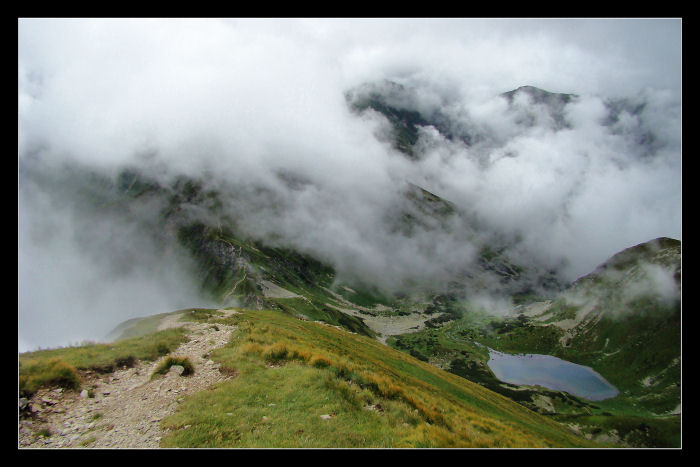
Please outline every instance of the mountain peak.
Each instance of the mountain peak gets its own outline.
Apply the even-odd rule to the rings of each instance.
[[[544,104],[548,105],[557,104],[564,105],[568,103],[572,100],[578,97],[577,95],[568,93],[554,93],[529,85],[524,85],[514,90],[500,94],[504,97],[511,103],[516,95],[523,92],[532,98],[535,104]]]

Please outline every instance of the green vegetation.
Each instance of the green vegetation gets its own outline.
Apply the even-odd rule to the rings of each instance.
[[[557,420],[563,423],[578,425],[583,432],[594,436],[604,432],[615,432],[631,446],[643,446],[664,448],[681,447],[681,422],[680,417],[644,417],[624,415],[615,416],[606,411],[598,415],[575,414],[558,416]]]
[[[187,322],[207,323],[216,318],[224,315],[224,313],[218,310],[197,308],[191,308],[193,309],[182,310],[182,315],[179,320]]]
[[[439,327],[387,339],[388,344],[510,398],[533,410],[550,411],[541,409],[536,405],[536,397],[545,396],[551,400],[554,410],[549,416],[559,421],[578,425],[583,432],[593,436],[614,430],[627,445],[665,447],[678,446],[680,438],[679,417],[668,416],[680,403],[680,303],[664,302],[645,295],[626,304],[626,313],[604,314],[584,326],[562,346],[565,330],[548,323],[574,319],[579,307],[570,305],[563,299],[555,300],[550,307],[545,321],[536,321],[523,315],[498,318],[487,317],[467,308],[462,318]],[[518,388],[499,381],[488,367],[488,347],[508,353],[532,353],[547,354],[593,368],[621,391],[617,397],[593,403],[564,393],[532,388]]]
[[[619,271],[627,270],[636,265],[641,261],[653,261],[656,254],[661,250],[677,250],[680,254],[681,241],[665,237],[661,237],[656,239],[636,245],[619,252],[599,267],[599,270],[613,269]],[[590,276],[596,275],[595,273]]]
[[[90,437],[86,439],[81,441],[80,444],[81,446],[86,447],[93,443],[97,439],[94,437]]]
[[[245,258],[244,251],[240,242],[232,243],[231,238],[220,233],[216,230],[207,227],[201,223],[195,223],[181,227],[178,231],[178,241],[189,250],[197,264],[198,274],[203,292],[224,305],[229,298],[240,298],[249,302],[257,296],[262,296],[262,292],[256,287],[253,272],[239,262],[237,258]]]
[[[375,287],[363,287],[361,290],[349,289],[345,287],[339,287],[337,293],[348,301],[360,306],[367,307],[373,307],[377,305],[391,306],[394,301],[382,293]]]
[[[399,109],[389,106],[382,102],[380,97],[376,94],[370,97],[352,103],[353,109],[360,112],[370,108],[386,116],[392,125],[394,133],[393,138],[394,147],[414,160],[418,157],[414,152],[413,147],[418,141],[418,125],[428,125],[429,123],[418,112],[414,111]]]
[[[182,376],[186,376],[194,374],[194,367],[188,357],[175,357],[169,356],[161,362],[158,366],[154,371],[151,377],[152,379],[159,375],[162,375],[167,373],[173,365],[178,365],[183,367],[184,369]]]
[[[370,337],[375,337],[376,333],[369,328],[360,318],[343,313],[331,307],[320,304],[301,298],[277,298],[268,300],[274,307],[279,309],[285,313],[294,316],[303,316],[311,320],[322,321],[329,324],[341,326],[353,332]]]
[[[203,391],[185,399],[175,414],[163,420],[163,427],[172,430],[161,442],[164,447],[480,447],[594,446],[559,425],[484,388],[413,358],[402,352],[392,350],[374,340],[329,326],[299,319],[277,311],[242,311],[218,322],[237,325],[229,345],[212,353],[211,358],[221,364],[222,371],[238,375],[209,391]]]
[[[142,318],[136,318],[126,321],[113,330],[110,335],[115,341],[142,336],[156,332],[158,326],[163,318],[168,315],[179,312],[175,312],[162,313]]]
[[[107,344],[90,344],[78,347],[67,347],[55,349],[41,350],[19,354],[19,389],[21,397],[29,397],[42,387],[51,386],[58,386],[76,390],[80,388],[82,383],[78,370],[87,370],[102,373],[107,373],[124,366],[133,366],[136,360],[155,360],[168,353],[187,339],[183,330],[177,328],[157,332],[146,336],[131,338]]]

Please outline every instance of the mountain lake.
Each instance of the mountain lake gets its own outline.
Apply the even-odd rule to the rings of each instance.
[[[489,357],[488,365],[500,381],[516,385],[541,386],[549,389],[563,391],[588,400],[596,401],[614,397],[620,392],[592,368],[572,363],[550,355],[530,354],[506,354],[489,348]]]

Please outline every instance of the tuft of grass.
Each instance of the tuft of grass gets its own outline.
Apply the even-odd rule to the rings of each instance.
[[[323,356],[317,355],[313,355],[309,360],[309,364],[312,366],[316,368],[325,368],[331,366],[331,361],[327,358]]]
[[[161,374],[166,374],[173,365],[179,365],[184,367],[184,371],[181,376],[186,376],[190,375],[194,373],[194,367],[190,361],[187,357],[175,357],[169,356],[161,362],[152,374],[151,379]]]
[[[73,366],[58,358],[44,359],[26,361],[20,368],[19,383],[19,391],[21,396],[26,397],[31,397],[39,388],[47,386],[57,386],[69,389],[76,390],[80,388],[82,383],[81,379],[77,371]]]
[[[81,446],[86,447],[96,441],[96,439],[95,437],[91,437],[81,441],[80,444]]]
[[[287,358],[288,353],[288,349],[283,343],[277,342],[265,349],[263,353],[263,357],[269,362],[276,363]]]

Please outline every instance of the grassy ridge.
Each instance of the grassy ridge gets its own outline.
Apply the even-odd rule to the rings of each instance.
[[[173,430],[161,442],[166,447],[517,447],[594,446],[560,425],[478,385],[424,363],[404,353],[393,350],[371,339],[317,323],[305,321],[274,311],[244,311],[222,321],[239,326],[229,345],[214,352],[210,357],[220,363],[223,371],[238,376],[212,390],[199,393],[187,399],[175,414],[163,421],[163,426]]]

